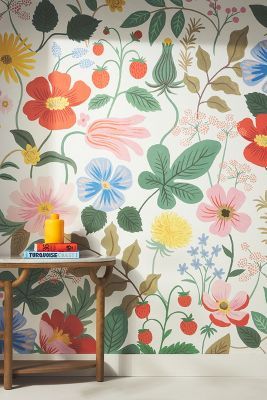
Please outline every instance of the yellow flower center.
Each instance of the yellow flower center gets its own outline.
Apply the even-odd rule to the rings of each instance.
[[[41,214],[50,215],[50,214],[54,207],[51,203],[45,202],[38,204],[38,212]]]
[[[172,43],[172,39],[170,38],[165,38],[164,40],[164,44],[167,45],[171,45]]]
[[[262,147],[267,147],[267,135],[256,135],[255,139],[254,140],[255,143]]]
[[[46,100],[45,106],[50,110],[64,110],[68,105],[69,107],[69,102],[67,98],[65,97],[57,96],[59,97],[51,97]]]
[[[35,145],[33,148],[30,144],[27,144],[25,150],[22,150],[22,156],[23,154],[25,164],[27,164],[36,165],[40,160],[40,153]]]
[[[227,220],[231,219],[233,215],[233,211],[234,211],[232,207],[222,206],[218,211],[217,216],[218,214],[219,219],[222,219]]]
[[[3,64],[10,64],[12,63],[12,59],[10,55],[3,55],[0,59]]]
[[[102,181],[102,188],[105,189],[110,189],[110,187],[111,187],[109,182],[105,181]]]
[[[62,329],[59,330],[57,327],[53,332],[53,336],[48,340],[48,343],[50,343],[55,340],[57,340],[61,341],[67,345],[71,344],[71,341],[69,337],[69,334],[66,333],[64,334]]]
[[[9,102],[5,100],[3,101],[2,102],[2,107],[7,108],[9,103],[7,103]]]
[[[229,304],[227,300],[224,300],[219,303],[219,308],[222,312],[227,313],[228,313],[230,309]]]

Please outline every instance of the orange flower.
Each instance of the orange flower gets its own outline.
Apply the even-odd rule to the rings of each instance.
[[[69,74],[54,71],[48,75],[48,80],[43,77],[36,77],[33,81],[29,82],[26,88],[27,93],[35,100],[27,101],[23,108],[23,111],[27,116],[30,121],[39,119],[40,125],[50,130],[68,129],[74,125],[76,121],[76,116],[71,107],[79,105],[82,103],[90,96],[91,90],[83,81],[76,81],[70,90],[71,78]]]

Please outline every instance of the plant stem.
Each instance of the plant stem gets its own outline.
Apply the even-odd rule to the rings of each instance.
[[[201,138],[198,127],[199,126],[195,127],[197,134],[199,142],[201,142]],[[211,176],[209,170],[207,173],[210,185],[212,188],[212,181]]]
[[[107,114],[107,118],[109,118],[110,115],[116,100],[118,96],[118,94],[120,90],[121,81],[122,77],[123,57],[123,53],[121,41],[119,33],[116,31],[118,35],[120,42],[120,53],[118,56],[119,60],[118,67],[119,69],[118,74],[119,74],[117,86],[116,91],[112,100],[112,101],[111,105]]]
[[[67,291],[68,294],[70,298],[71,301],[72,299],[72,297],[69,289],[65,281],[61,275],[59,274],[61,280],[64,286]]]
[[[249,295],[250,301],[251,299],[254,294],[256,290],[260,279],[261,271],[262,270],[259,270],[257,280],[253,290],[250,296]]]
[[[2,242],[1,241],[0,246],[4,245],[5,243],[9,241],[12,237],[12,235],[9,236],[9,237]]]
[[[16,128],[19,129],[19,127],[18,118],[21,104],[23,95],[23,84],[20,76],[16,69],[15,68],[15,72],[18,78],[20,86],[20,95],[18,104],[15,116],[16,124]]]
[[[225,157],[227,145],[228,144],[229,132],[227,132],[226,137],[225,144],[223,152],[222,159],[219,171],[217,183],[219,184],[221,176],[222,168],[223,168],[223,164]]]
[[[84,135],[84,132],[78,131],[73,131],[64,136],[64,137],[61,144],[61,153],[64,157],[65,156],[65,152],[64,148],[66,140],[69,136],[73,135],[80,134]],[[68,167],[66,163],[64,163],[65,171],[65,184],[69,183],[68,182]]]
[[[207,332],[206,332],[203,339],[201,352],[203,355],[204,351],[204,347],[207,335]],[[208,327],[210,328],[211,327],[213,323],[211,322]]]
[[[166,97],[173,107],[175,111],[175,121],[173,125],[168,131],[168,132],[164,134],[160,141],[160,144],[163,144],[164,141],[167,137],[172,131],[176,126],[179,120],[179,112],[176,105],[167,93],[165,90],[165,93]]]
[[[154,274],[155,272],[155,263],[158,252],[158,250],[159,252],[158,247],[154,254],[152,264],[152,272],[150,273]]]
[[[144,301],[144,297],[143,299],[142,294],[138,289],[134,283],[126,274],[121,271],[116,267],[113,268],[130,282],[128,283],[131,283],[134,288],[138,294],[138,298],[139,296],[143,303]]]
[[[148,319],[143,323],[142,328],[143,330],[145,326],[148,322],[152,321],[157,322],[160,326],[162,330],[162,335],[164,331],[164,329],[161,323],[161,322],[156,319]]]
[[[40,146],[39,145],[38,151],[40,151],[46,142],[47,142],[51,135],[53,131],[51,130],[47,136],[43,141]],[[32,178],[33,170],[33,166],[32,164],[30,171],[30,178]]]
[[[100,11],[98,10],[109,5],[106,4],[103,4],[99,6],[99,8],[98,6],[94,12],[93,11],[92,17],[94,17],[97,11]]]
[[[51,34],[46,40],[41,42],[40,46],[35,50],[36,53],[40,51],[46,44],[50,39],[51,37],[56,36],[67,36],[67,33],[60,33],[54,32],[56,33]]]
[[[198,303],[200,306],[202,302],[201,301],[201,297],[199,288],[197,283],[193,275],[186,271],[186,274],[191,277],[192,280],[194,281],[197,288],[199,299]]]
[[[21,150],[19,149],[15,149],[17,150],[13,150],[8,153],[3,159],[0,163],[0,169],[2,165],[9,157],[9,156],[16,152],[21,152]]]
[[[69,67],[66,71],[67,74],[72,68],[74,68],[76,66],[77,66],[81,63],[75,63],[75,64]]]
[[[234,257],[234,244],[231,234],[229,234],[229,236],[231,243],[231,260],[229,270],[227,276],[225,280],[226,283],[231,273],[233,265]]]
[[[158,188],[157,190],[150,195],[143,203],[140,207],[138,211],[140,213],[145,204],[149,201],[149,199],[153,197],[159,190]]]
[[[66,58],[72,55],[72,53],[70,53],[66,55],[58,59],[58,60],[55,64],[53,70],[53,71],[57,70],[59,66],[61,61]]]

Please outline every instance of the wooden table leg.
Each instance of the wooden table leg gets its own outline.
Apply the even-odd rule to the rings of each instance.
[[[104,379],[104,324],[105,304],[105,300],[104,287],[101,285],[97,285],[96,288],[96,380],[101,383]]]
[[[8,390],[12,389],[12,333],[13,313],[13,309],[12,300],[13,302],[12,293],[12,281],[4,281],[4,296],[5,294],[4,301],[4,389]]]

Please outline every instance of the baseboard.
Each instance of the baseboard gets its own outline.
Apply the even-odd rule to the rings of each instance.
[[[233,355],[115,355],[107,354],[105,357],[105,376],[139,376],[150,377],[154,376],[173,377],[262,377],[267,378],[267,357],[261,354]],[[93,359],[93,356],[81,355],[77,356],[63,355],[43,355],[37,354],[35,355],[25,356],[16,355],[13,359],[22,360],[49,360],[53,359],[58,360],[89,359]],[[94,370],[87,371],[73,371],[68,376],[94,376]]]

